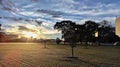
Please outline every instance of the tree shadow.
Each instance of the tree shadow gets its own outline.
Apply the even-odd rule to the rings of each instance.
[[[67,57],[65,58],[72,59],[78,59],[78,57]]]
[[[87,61],[83,60],[82,58],[76,57],[64,57],[64,59],[60,61],[63,61],[75,63],[80,63],[78,62],[84,63],[91,66],[96,67],[102,67],[100,65]]]

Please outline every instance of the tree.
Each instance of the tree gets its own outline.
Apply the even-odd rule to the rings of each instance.
[[[83,25],[77,24],[75,28],[77,29],[75,30],[76,38],[77,40],[75,41],[80,42],[81,42],[85,39],[83,39],[85,35],[85,26]]]
[[[61,31],[62,35],[62,38],[65,38],[63,39],[71,44],[73,43],[75,34],[74,35],[75,31],[75,26],[77,25],[73,22],[68,20],[66,21],[57,22],[54,26],[54,29],[58,29],[56,30]]]
[[[100,22],[100,25],[98,29],[99,35],[99,41],[102,42],[109,42],[109,39],[112,38],[110,37],[116,33],[113,31],[113,27],[109,24],[111,23],[105,20],[104,20]]]
[[[90,21],[85,21],[84,28],[85,26],[84,31],[85,34],[84,38],[85,42],[95,42],[95,33],[98,29],[99,23],[97,23],[94,21],[88,20]],[[85,44],[86,46],[87,49],[87,45],[88,45],[87,43]]]
[[[76,23],[68,20],[64,21],[58,22],[54,25],[54,29],[58,29],[56,30],[61,31],[62,34],[62,38],[64,38],[64,40],[70,43],[72,50],[72,57],[74,57],[74,48],[76,45],[76,41],[77,43],[75,36],[76,38],[76,33],[75,35],[76,29]]]
[[[114,32],[110,32],[112,33],[109,33],[106,40],[108,40],[105,42],[114,43],[119,41],[119,36],[117,36]]]
[[[56,42],[58,45],[61,41],[59,38],[56,38]]]

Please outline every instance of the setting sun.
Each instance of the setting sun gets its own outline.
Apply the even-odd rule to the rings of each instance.
[[[23,33],[25,37],[29,38],[33,37],[31,38],[36,38],[37,36],[37,34],[35,34],[32,32],[25,32]]]

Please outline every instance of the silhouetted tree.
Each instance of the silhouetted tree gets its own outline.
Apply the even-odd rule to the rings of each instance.
[[[62,35],[62,36],[64,39],[66,41],[70,43],[72,50],[72,57],[74,57],[74,48],[76,45],[76,41],[77,43],[75,36],[76,38],[75,30],[76,30],[75,26],[76,28],[76,23],[68,20],[64,21],[58,22],[54,25],[54,29],[58,29],[56,30],[61,31]]]
[[[62,22],[58,22],[54,25],[54,29],[58,29],[56,30],[61,31],[62,35],[62,36],[64,39],[66,41],[72,44],[74,40],[75,32],[75,26],[76,24],[74,22],[70,21],[60,21]],[[75,42],[74,41],[74,43],[75,43]]]
[[[111,23],[105,20],[104,19],[101,23],[100,21],[100,25],[98,29],[99,35],[99,41],[102,42],[109,42],[109,37],[110,39],[113,34],[115,37],[115,33],[112,26],[109,24]]]
[[[118,36],[113,32],[110,33],[106,36],[107,40],[106,38],[107,41],[105,42],[114,43],[119,41],[119,36]]]
[[[79,42],[83,42],[84,39],[83,39],[85,35],[85,26],[83,25],[77,24],[75,28],[76,28],[75,33],[76,34],[76,38],[77,40],[75,41]]]
[[[66,21],[57,22],[54,26],[54,29],[58,29],[56,30],[61,31],[62,35],[62,39],[63,38],[65,42],[69,42],[72,46],[73,47],[75,46],[77,42],[84,42],[86,43],[85,46],[87,47],[88,44],[87,43],[90,42],[96,42],[96,41],[100,44],[99,42],[114,42],[119,40],[119,37],[115,35],[115,33],[113,27],[109,24],[111,23],[105,20],[100,23],[96,23],[95,21],[90,21],[92,20],[85,21],[85,23],[80,25],[81,24],[77,24],[74,22],[68,20]],[[98,32],[98,36],[96,39],[95,34],[97,32]],[[115,40],[112,40],[113,39]]]
[[[85,32],[84,41],[87,42],[95,42],[95,33],[98,29],[99,23],[97,23],[94,21],[88,20],[90,21],[85,21],[84,27],[85,25],[84,31],[85,29],[84,34]],[[86,42],[85,46],[86,44],[86,48],[88,44]]]
[[[56,42],[58,45],[61,41],[59,38],[56,38]]]

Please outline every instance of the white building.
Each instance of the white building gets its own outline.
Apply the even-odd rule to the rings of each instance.
[[[115,28],[116,26],[115,30],[116,36],[117,34],[120,38],[120,17],[118,17],[117,16],[116,21]]]

